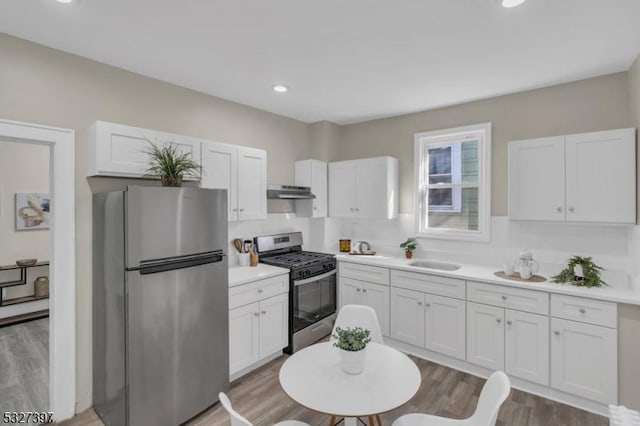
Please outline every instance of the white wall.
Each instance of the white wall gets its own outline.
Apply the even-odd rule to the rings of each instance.
[[[0,265],[7,265],[14,264],[17,259],[36,258],[40,260],[49,260],[49,230],[40,230],[16,231],[16,222],[15,197],[16,193],[48,193],[50,189],[50,148],[42,145],[17,143],[0,139]],[[48,276],[48,267],[43,267],[28,269],[27,285],[12,287],[4,289],[4,299],[32,295],[34,291],[33,282],[37,276]],[[5,272],[0,273],[0,281],[8,281],[20,278],[18,271]]]

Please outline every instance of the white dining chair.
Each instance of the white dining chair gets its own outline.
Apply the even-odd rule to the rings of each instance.
[[[229,399],[225,393],[220,392],[218,396],[221,403],[226,410],[229,414],[231,422],[231,426],[253,426],[251,422],[250,422],[234,410]],[[306,423],[298,421],[293,420],[290,420],[277,423],[273,426],[311,426]]]
[[[495,426],[500,407],[507,398],[510,392],[510,382],[508,377],[503,371],[497,371],[492,374],[486,382],[482,389],[476,409],[473,415],[466,419],[458,420],[423,414],[409,414],[402,416],[394,421],[393,426]]]
[[[384,344],[380,325],[375,310],[369,306],[361,305],[344,305],[339,311],[332,333],[330,340],[332,343],[335,339],[333,336],[337,327],[343,328],[350,327],[350,328],[359,327],[370,330],[370,337],[374,343]]]

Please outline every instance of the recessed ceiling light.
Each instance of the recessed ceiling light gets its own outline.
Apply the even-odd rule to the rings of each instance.
[[[288,91],[288,87],[283,85],[273,85],[272,88],[275,92],[283,93]]]
[[[71,0],[55,0],[61,3],[70,3],[73,1]]]
[[[502,0],[502,6],[506,8],[509,8],[517,6],[523,3],[526,0]]]

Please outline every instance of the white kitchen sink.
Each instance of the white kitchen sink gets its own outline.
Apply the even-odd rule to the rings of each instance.
[[[454,271],[460,269],[461,265],[450,263],[437,261],[425,260],[415,260],[408,263],[409,266],[420,267],[420,268],[440,270],[450,271]]]

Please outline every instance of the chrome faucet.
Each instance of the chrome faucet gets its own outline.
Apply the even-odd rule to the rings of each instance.
[[[355,246],[355,251],[358,253],[362,253],[369,252],[371,249],[370,243],[369,243],[366,241],[358,241]]]

